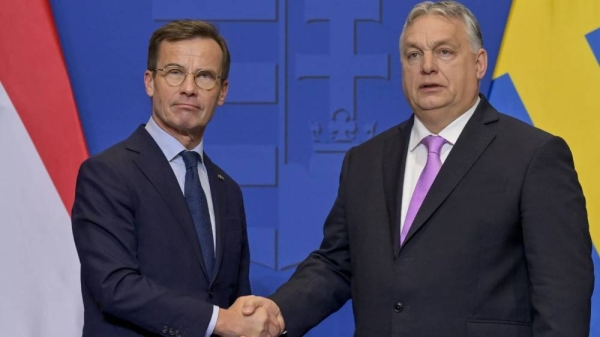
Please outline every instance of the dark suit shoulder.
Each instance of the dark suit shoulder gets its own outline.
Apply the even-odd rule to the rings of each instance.
[[[139,152],[135,150],[144,147],[160,151],[160,149],[156,143],[145,129],[144,125],[140,125],[129,137],[107,148],[100,152],[89,157],[86,161],[105,161],[117,163],[128,158],[130,151]]]
[[[387,129],[369,140],[365,141],[364,143],[358,146],[364,146],[368,147],[369,146],[381,144],[390,138],[399,136],[401,130],[409,126],[409,124],[412,125],[411,120],[410,119]]]
[[[518,119],[500,112],[499,113],[499,122],[501,125],[501,131],[513,134],[517,136],[521,135],[526,137],[530,137],[544,141],[554,136],[550,133],[537,127],[531,125]]]
[[[524,122],[508,115],[502,113],[498,113],[499,117],[495,127],[497,138],[504,143],[511,144],[511,148],[515,151],[524,150],[531,150],[536,149],[553,139],[560,138],[548,132]]]
[[[412,125],[412,118],[411,118],[384,131],[370,139],[352,148],[355,152],[360,153],[366,152],[371,153],[375,150],[382,148],[383,144],[391,140],[398,140],[401,135],[403,130],[408,130],[409,132]]]
[[[86,161],[92,161],[90,162],[100,161],[117,162],[120,160],[125,158],[127,151],[126,152],[125,140],[115,144],[107,148],[100,152],[89,157]]]

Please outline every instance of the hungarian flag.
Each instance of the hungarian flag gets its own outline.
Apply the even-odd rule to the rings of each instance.
[[[88,155],[66,69],[48,0],[4,1],[0,10],[0,271],[0,323],[3,335],[19,337],[70,337],[81,336],[83,315],[79,278],[79,263],[72,237],[69,214],[73,201],[76,176],[79,165]]]

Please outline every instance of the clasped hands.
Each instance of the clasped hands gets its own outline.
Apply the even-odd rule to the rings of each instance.
[[[285,324],[279,308],[274,302],[266,298],[255,296],[245,296],[237,299],[233,305],[228,309],[220,309],[218,318],[214,332],[217,335],[224,337],[279,337],[285,328]]]

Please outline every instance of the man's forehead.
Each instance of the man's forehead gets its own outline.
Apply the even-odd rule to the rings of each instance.
[[[182,51],[190,52],[190,51],[202,53],[210,52],[213,53],[222,54],[222,51],[218,43],[214,39],[201,37],[186,39],[182,40],[174,41],[165,40],[160,43],[158,49],[160,53],[171,52],[184,52]]]
[[[444,43],[451,43],[458,44],[459,34],[464,25],[459,19],[446,17],[440,14],[426,14],[416,18],[410,25],[406,27],[401,37],[401,45],[406,46],[423,43],[421,42],[425,36],[428,45],[438,45]],[[422,21],[440,20],[438,25],[432,26],[431,22],[425,23]]]
[[[214,61],[216,66],[220,66],[222,55],[222,51],[217,42],[212,39],[206,38],[196,38],[192,39],[189,39],[177,41],[162,41],[159,47],[158,60],[164,62],[176,62],[182,58],[187,59],[197,59],[206,62]]]
[[[422,21],[429,20],[427,21],[436,20],[449,24],[454,24],[462,21],[455,17],[453,17],[447,16],[443,14],[439,13],[428,13],[419,16],[413,19],[410,25],[407,26],[407,30],[408,29],[418,24],[422,24]]]

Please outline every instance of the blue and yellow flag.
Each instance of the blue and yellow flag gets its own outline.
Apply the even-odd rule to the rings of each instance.
[[[591,337],[600,337],[600,260],[597,255],[600,250],[600,145],[600,0],[513,0],[512,6],[494,75],[494,81],[490,94],[490,100],[500,110],[533,124],[566,140],[573,153],[576,169],[586,197],[591,233],[595,248],[594,259],[597,285],[593,299]]]

